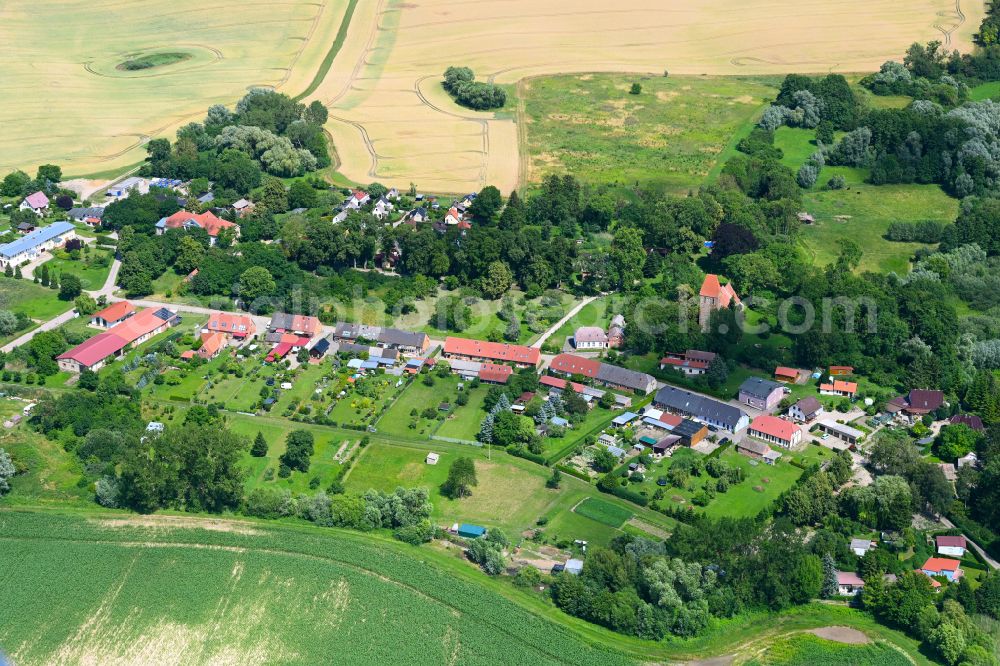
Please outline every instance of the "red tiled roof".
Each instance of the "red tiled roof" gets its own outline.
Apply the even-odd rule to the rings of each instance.
[[[531,347],[452,337],[445,339],[444,353],[500,361],[537,365],[540,359],[540,350]]]
[[[731,301],[735,300],[738,305],[741,302],[730,283],[723,285],[721,284],[717,275],[711,274],[707,274],[699,292],[701,296],[718,299],[720,307],[728,307]]]
[[[25,200],[31,208],[43,208],[49,205],[49,199],[43,192],[38,191],[26,197]]]
[[[939,572],[948,571],[958,571],[960,568],[960,561],[948,558],[944,558],[930,557],[924,564],[921,569],[925,571]]]
[[[936,543],[938,547],[951,547],[966,548],[966,538],[963,536],[936,536]]]
[[[201,335],[202,345],[199,349],[199,355],[205,358],[209,358],[213,356],[225,345],[226,337],[223,333],[217,332],[206,333]]]
[[[771,415],[762,415],[756,417],[749,426],[749,430],[758,432],[787,441],[791,441],[793,434],[801,429],[798,426],[790,422]]]
[[[799,375],[799,371],[793,368],[782,366],[780,366],[775,369],[774,373],[776,377],[785,377],[795,379],[797,379]]]
[[[488,363],[484,363],[479,371],[478,376],[479,380],[506,384],[513,372],[513,368],[511,366]]]
[[[843,392],[852,394],[857,392],[857,383],[838,380],[834,380],[833,384],[825,383],[820,385],[820,390]]]
[[[91,315],[92,318],[99,318],[109,322],[116,322],[136,310],[134,305],[127,301],[119,301]]]
[[[221,229],[226,228],[237,227],[235,223],[219,218],[213,213],[209,211],[199,214],[192,213],[181,210],[168,217],[165,222],[166,228],[183,228],[185,224],[192,221],[207,232],[210,237],[216,237]]]
[[[567,380],[547,375],[540,376],[539,382],[541,385],[560,389],[564,389],[567,385]]]
[[[59,355],[56,359],[71,359],[83,366],[90,367],[124,348],[129,343],[123,338],[110,331],[106,331],[91,338],[71,349]]]
[[[251,317],[239,314],[220,312],[212,312],[205,327],[210,331],[214,331],[232,334],[238,337],[242,337],[254,334],[256,332],[256,328]]]
[[[573,375],[581,375],[592,378],[596,376],[601,366],[601,362],[596,360],[565,353],[561,353],[554,357],[550,365],[550,369],[555,371]]]
[[[852,374],[854,370],[853,366],[830,366],[829,371],[830,374]]]
[[[156,316],[157,309],[149,308],[141,311],[132,317],[112,327],[109,331],[125,339],[127,343],[131,343],[141,337],[150,333],[160,327],[165,325],[164,320]]]

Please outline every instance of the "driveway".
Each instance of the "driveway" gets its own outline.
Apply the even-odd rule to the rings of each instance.
[[[538,340],[531,344],[531,347],[537,348],[541,348],[547,339],[557,331],[567,322],[580,311],[583,307],[597,299],[597,296],[590,296],[585,298],[571,309],[567,314],[554,324],[541,335]]]

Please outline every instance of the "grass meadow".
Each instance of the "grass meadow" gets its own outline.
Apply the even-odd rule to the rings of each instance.
[[[537,183],[548,173],[571,173],[584,182],[630,188],[637,184],[681,194],[699,186],[710,172],[736,132],[753,122],[766,103],[777,93],[776,80],[745,77],[659,77],[623,74],[586,74],[533,78],[522,83],[527,131],[528,182]],[[643,86],[640,95],[631,95],[629,89],[634,81]]]
[[[864,252],[858,271],[866,271],[903,273],[908,270],[912,254],[925,244],[892,242],[885,239],[884,234],[891,223],[930,220],[946,223],[954,222],[960,203],[935,185],[906,184],[874,186],[864,183],[867,173],[864,169],[824,166],[815,187],[803,193],[803,209],[815,217],[815,224],[803,225],[801,242],[804,249],[817,265],[825,265],[835,260],[838,252],[837,240],[848,238],[858,243]],[[795,172],[817,148],[813,143],[814,131],[783,127],[775,132],[775,145],[784,152],[783,162]],[[825,183],[835,175],[843,175],[848,186],[841,190],[830,190]]]

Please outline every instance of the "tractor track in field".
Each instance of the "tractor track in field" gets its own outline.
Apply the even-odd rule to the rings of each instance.
[[[119,541],[107,539],[91,539],[48,537],[14,537],[0,536],[0,542],[81,543],[115,546],[126,548],[169,548],[211,550],[242,553],[251,552],[286,557],[298,558],[319,562],[331,563],[405,590],[427,601],[443,606],[457,616],[463,616],[474,622],[481,624],[513,639],[523,642],[523,636],[503,623],[475,615],[454,605],[444,597],[438,597],[407,583],[389,577],[373,569],[327,555],[323,556],[282,549],[202,544],[186,542],[151,541]],[[556,663],[569,665],[573,663],[542,645],[522,644]]]

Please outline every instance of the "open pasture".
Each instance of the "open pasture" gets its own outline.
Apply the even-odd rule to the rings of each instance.
[[[439,86],[442,73],[450,65],[470,66],[480,79],[509,85],[527,77],[574,72],[645,72],[658,77],[667,69],[671,75],[780,74],[790,72],[873,71],[885,60],[898,57],[911,42],[939,39],[956,49],[968,44],[984,13],[983,3],[963,3],[959,13],[953,0],[909,0],[905,3],[848,1],[834,4],[820,0],[764,2],[721,0],[685,4],[630,0],[611,4],[590,0],[513,0],[499,4],[488,0],[404,2],[400,0],[359,2],[340,53],[311,97],[331,106],[330,130],[342,162],[341,172],[350,179],[365,183],[377,179],[403,186],[411,182],[423,189],[447,192],[469,192],[491,182],[507,192],[527,175],[522,145],[531,119],[516,123],[517,99],[496,113],[473,112],[455,105]]]
[[[185,123],[202,118],[210,104],[232,104],[252,86],[267,86],[295,95],[303,91],[319,68],[339,28],[348,0],[284,0],[280,3],[177,0],[151,0],[129,3],[107,1],[33,3],[22,0],[3,2],[0,38],[5,45],[0,61],[4,76],[0,88],[8,101],[0,111],[0,173],[21,167],[32,172],[39,163],[61,164],[65,173],[73,175],[120,169],[144,158],[143,143],[151,137],[170,136]],[[151,65],[141,69],[126,69],[128,61]]]
[[[744,126],[751,126],[768,101],[776,95],[780,78],[748,77],[699,77],[620,74],[585,74],[534,78],[520,82],[519,91],[523,99],[528,173],[521,176],[529,183],[537,183],[547,174],[571,173],[582,181],[631,188],[635,183],[681,194],[697,188],[718,162],[735,133]],[[638,95],[629,93],[631,83],[639,83],[642,88]]]

